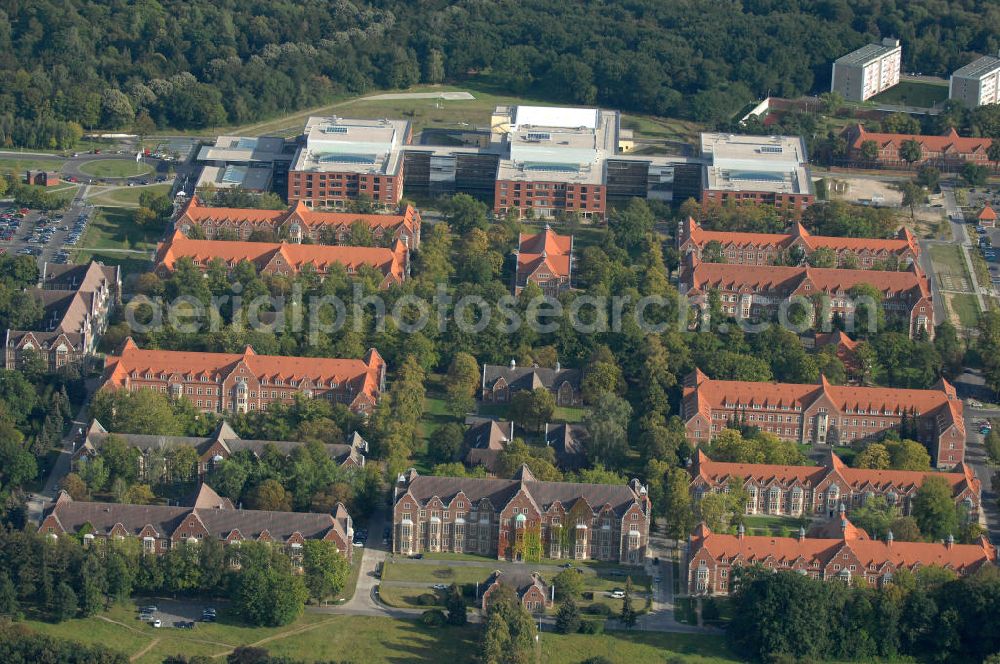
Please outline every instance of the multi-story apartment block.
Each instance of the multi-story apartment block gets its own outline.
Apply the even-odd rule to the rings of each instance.
[[[930,284],[915,262],[905,271],[882,271],[712,263],[706,263],[690,253],[683,263],[679,280],[680,292],[688,297],[690,303],[705,312],[709,310],[712,292],[718,293],[723,314],[743,320],[768,320],[795,298],[815,303],[815,296],[825,297],[827,321],[835,315],[862,327],[874,324],[869,320],[853,321],[860,302],[855,302],[850,293],[855,286],[872,285],[882,293],[881,305],[888,321],[899,321],[913,338],[922,332],[932,337],[935,323]],[[822,320],[822,311],[816,306],[815,317]]]
[[[168,240],[158,245],[154,271],[164,279],[173,272],[178,260],[189,259],[198,267],[205,271],[214,261],[219,261],[229,269],[244,261],[253,264],[261,275],[296,275],[306,266],[311,266],[320,278],[324,278],[331,268],[341,265],[351,277],[363,267],[371,268],[382,275],[381,289],[402,283],[407,277],[409,265],[409,250],[402,241],[396,240],[393,248],[341,246],[217,240],[198,240],[187,238],[178,228]]]
[[[902,227],[895,239],[884,239],[820,236],[810,234],[799,222],[795,222],[788,233],[782,234],[749,233],[705,230],[691,217],[678,224],[677,242],[681,255],[692,254],[703,260],[706,246],[716,242],[723,262],[734,264],[774,265],[780,262],[797,261],[801,263],[812,253],[818,249],[828,249],[836,254],[838,268],[843,265],[848,256],[853,258],[853,264],[865,269],[894,260],[896,264],[904,266],[914,262],[920,254],[919,242],[906,227]]]
[[[635,565],[642,565],[647,551],[651,509],[645,488],[635,479],[627,485],[605,485],[538,481],[524,465],[513,479],[479,479],[427,476],[420,476],[412,469],[400,477],[395,492],[393,512],[393,553],[405,554],[428,552],[472,552],[515,561],[542,558],[593,559]]]
[[[368,198],[376,205],[387,208],[398,208],[403,192],[403,166],[402,147],[410,143],[413,134],[409,121],[348,119],[335,117],[309,117],[304,130],[303,143],[298,150],[289,169],[287,199],[291,205],[302,200],[309,208],[318,209],[345,206],[348,201]]]
[[[718,133],[702,133],[701,138],[701,154],[705,162],[703,167],[701,201],[704,206],[747,203],[774,205],[790,217],[796,217],[815,200],[804,139],[800,137],[738,135]]]
[[[886,166],[915,166],[930,164],[948,170],[957,170],[966,162],[971,162],[981,165],[990,165],[988,150],[992,142],[989,138],[972,137],[968,138],[960,137],[954,128],[949,129],[943,136],[896,134],[869,132],[861,124],[846,128],[844,133],[848,141],[848,157],[852,162],[863,163],[871,163],[871,159],[864,154],[864,144],[872,141],[878,150],[874,162]],[[901,155],[902,145],[909,141],[914,141],[921,146],[921,155],[919,159],[911,163],[904,160]]]
[[[928,472],[893,470],[858,469],[847,466],[830,450],[821,466],[794,466],[721,462],[712,460],[699,447],[690,469],[692,479],[690,488],[693,499],[700,500],[705,494],[731,491],[733,482],[747,492],[746,515],[760,514],[794,516],[824,515],[832,519],[841,505],[848,509],[863,505],[872,498],[880,497],[899,509],[903,515],[909,515],[916,492],[929,477],[944,478],[951,488],[954,501],[965,509],[968,519],[978,519],[981,502],[981,484],[974,471],[964,463],[959,463],[949,472]]]
[[[901,47],[898,39],[886,38],[878,44],[869,44],[837,59],[833,65],[831,91],[839,93],[846,101],[862,102],[898,84],[900,79],[901,57]]]
[[[996,560],[996,549],[984,538],[977,544],[956,544],[952,535],[943,542],[896,542],[890,531],[885,541],[871,539],[867,533],[844,519],[839,525],[839,537],[809,538],[801,528],[798,537],[746,536],[741,525],[737,535],[714,533],[702,522],[687,543],[686,570],[688,593],[692,595],[726,595],[733,590],[733,569],[756,564],[774,571],[793,571],[813,578],[850,584],[855,579],[862,579],[874,588],[892,583],[893,574],[902,569],[913,570],[930,565],[944,567],[962,575],[970,574]]]
[[[92,262],[85,265],[64,265],[45,263],[38,286],[28,291],[43,304],[43,318],[34,330],[7,330],[5,341],[5,367],[11,369],[21,367],[25,353],[34,353],[45,362],[47,369],[53,371],[69,364],[78,364],[95,350],[100,335],[106,330],[110,311],[120,302],[121,284],[121,272],[119,267]]]
[[[743,422],[784,439],[804,444],[843,445],[880,439],[886,432],[900,429],[904,423],[916,431],[916,438],[927,446],[938,469],[952,469],[964,461],[966,434],[962,403],[951,384],[941,378],[932,389],[926,390],[832,385],[822,376],[819,384],[802,384],[712,380],[698,369],[685,377],[681,413],[688,438],[696,444],[705,444],[732,421]]]
[[[249,240],[254,232],[264,232],[296,244],[306,241],[324,244],[348,244],[354,223],[360,222],[369,227],[376,246],[384,246],[393,240],[400,240],[410,249],[420,248],[421,217],[416,209],[408,205],[398,214],[359,214],[343,212],[321,212],[311,210],[301,201],[286,210],[271,210],[211,207],[201,204],[197,197],[192,197],[174,223],[174,228],[189,236],[193,228],[199,228],[209,241],[225,234],[236,240]]]
[[[616,153],[618,114],[591,108],[569,108],[522,106],[509,107],[501,106],[493,113],[492,132],[500,137],[498,148],[503,155],[499,160],[494,192],[494,211],[499,214],[514,212],[521,216],[549,217],[562,212],[578,213],[581,217],[604,219],[607,211],[606,158]]]
[[[515,275],[514,292],[516,296],[531,282],[539,286],[545,295],[555,296],[571,287],[573,260],[573,236],[565,236],[557,234],[547,225],[541,233],[533,234],[520,234]]]
[[[140,350],[130,337],[118,355],[106,357],[104,388],[135,391],[149,389],[166,394],[173,398],[185,397],[201,411],[222,413],[265,410],[273,403],[292,404],[297,394],[344,404],[356,413],[366,415],[371,413],[384,387],[386,363],[374,348],[368,350],[364,360],[257,355],[249,345],[243,354],[153,350]]]
[[[524,390],[533,390],[537,388],[545,388],[554,394],[558,406],[579,406],[582,402],[582,372],[576,369],[564,369],[557,363],[556,368],[536,367],[516,367],[516,361],[512,360],[508,366],[484,364],[481,391],[482,401],[489,403],[508,403],[516,392]]]
[[[228,545],[237,545],[242,541],[262,541],[283,547],[300,570],[305,540],[322,540],[332,542],[349,561],[352,556],[353,527],[351,518],[343,505],[338,503],[332,514],[267,511],[236,509],[228,498],[222,498],[207,485],[201,484],[196,494],[178,505],[145,505],[76,501],[64,492],[45,511],[38,532],[53,538],[69,536],[82,538],[85,548],[112,539],[136,538],[141,541],[143,553],[149,555],[164,554],[171,548],[184,543],[194,544],[211,538]]]
[[[967,107],[971,108],[1000,102],[1000,57],[987,55],[979,58],[955,71],[949,79],[949,99],[960,101]]]
[[[172,476],[174,471],[168,466],[171,452],[183,447],[192,447],[198,455],[198,476],[202,479],[220,463],[229,459],[235,452],[248,451],[259,459],[267,450],[290,456],[293,450],[305,444],[301,442],[283,441],[249,440],[240,438],[227,422],[221,422],[209,437],[168,436],[144,434],[110,433],[95,419],[86,431],[84,442],[78,446],[72,457],[72,467],[77,470],[94,458],[99,457],[106,441],[112,436],[121,439],[128,446],[139,451],[138,463],[140,476],[145,480],[156,482]],[[330,458],[340,467],[346,469],[360,468],[364,466],[369,444],[355,431],[345,444],[327,444],[323,446]]]

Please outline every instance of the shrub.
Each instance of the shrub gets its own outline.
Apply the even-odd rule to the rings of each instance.
[[[420,595],[416,598],[415,603],[420,606],[433,606],[438,605],[440,601],[437,595],[429,593],[425,593]]]
[[[585,607],[585,613],[607,617],[611,616],[613,612],[611,607],[602,603],[595,603]]]
[[[584,591],[582,594],[583,599],[588,600],[593,600],[594,598],[594,592],[592,591]]]
[[[602,618],[601,620],[582,620],[578,631],[583,634],[595,635],[604,633],[605,622]]]
[[[430,609],[422,613],[420,620],[425,626],[434,627],[438,627],[443,626],[446,622],[445,614],[439,609]]]
[[[703,601],[702,610],[702,616],[703,620],[717,620],[720,618],[721,614],[718,602],[715,598],[708,597]]]

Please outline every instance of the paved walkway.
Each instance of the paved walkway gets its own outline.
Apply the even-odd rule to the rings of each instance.
[[[971,243],[967,231],[967,225],[964,221],[964,216],[954,197],[954,191],[949,187],[942,186],[942,191],[944,198],[945,208],[952,230],[954,242],[960,244],[966,269],[969,276],[972,289],[976,297],[980,312],[987,309],[971,259],[969,252]]]
[[[385,100],[426,99],[459,100],[474,100],[475,98],[472,94],[466,91],[443,91],[441,92],[411,93],[392,93],[380,94],[364,97],[356,101]]]

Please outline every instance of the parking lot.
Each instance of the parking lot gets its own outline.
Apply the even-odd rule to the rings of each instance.
[[[205,622],[207,617],[206,611],[216,611],[216,605],[208,603],[180,600],[140,598],[136,600],[137,610],[136,621],[147,623],[154,627],[156,619],[160,621],[160,628],[191,629],[196,629],[199,624]],[[155,611],[145,611],[142,609],[151,609],[155,607]]]
[[[69,259],[69,250],[79,243],[94,214],[93,207],[74,200],[74,204],[69,207],[65,213],[9,208],[0,208],[0,248],[6,253],[21,255],[31,255],[37,257],[40,266],[43,262],[66,263]]]

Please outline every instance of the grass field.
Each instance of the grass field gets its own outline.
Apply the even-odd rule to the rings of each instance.
[[[94,217],[80,241],[78,246],[87,249],[114,249],[147,250],[155,248],[156,242],[162,236],[163,228],[148,229],[140,228],[134,225],[131,212],[113,208],[99,207]]]
[[[22,158],[3,154],[0,158],[0,173],[12,172],[22,179],[26,170],[33,169],[38,170],[42,169],[52,171],[59,171],[66,162],[62,159],[47,159],[27,156]]]
[[[870,100],[878,104],[905,105],[915,107],[928,108],[939,102],[946,100],[948,96],[948,86],[920,81],[904,81],[892,88],[875,96]]]
[[[552,418],[552,422],[566,422],[573,423],[582,422],[587,413],[587,409],[583,408],[567,407],[556,407]],[[477,411],[480,416],[506,419],[509,408],[509,404],[494,404],[480,403]]]
[[[95,205],[117,207],[138,207],[140,194],[147,192],[168,195],[173,185],[169,184],[155,184],[157,185],[113,188],[90,197],[89,201]]]
[[[542,661],[548,664],[568,664],[580,662],[590,657],[604,656],[614,662],[628,662],[643,663],[680,661],[692,664],[712,664],[739,661],[726,644],[725,638],[693,634],[612,631],[600,636],[562,635],[546,632],[540,638]]]
[[[957,316],[960,322],[961,326],[968,329],[975,328],[978,323],[980,311],[977,298],[972,294],[963,294],[947,293],[945,296],[947,308]]]
[[[800,520],[794,517],[772,516],[760,515],[758,516],[748,516],[744,517],[744,525],[748,535],[771,535],[780,536],[783,534],[796,534],[801,524]]]
[[[933,245],[930,249],[931,256],[935,269],[949,275],[964,277],[966,273],[964,262],[960,248],[956,245]]]
[[[100,178],[108,178],[131,177],[152,173],[153,168],[142,162],[137,162],[133,159],[96,159],[80,164],[79,170],[89,175]]]

